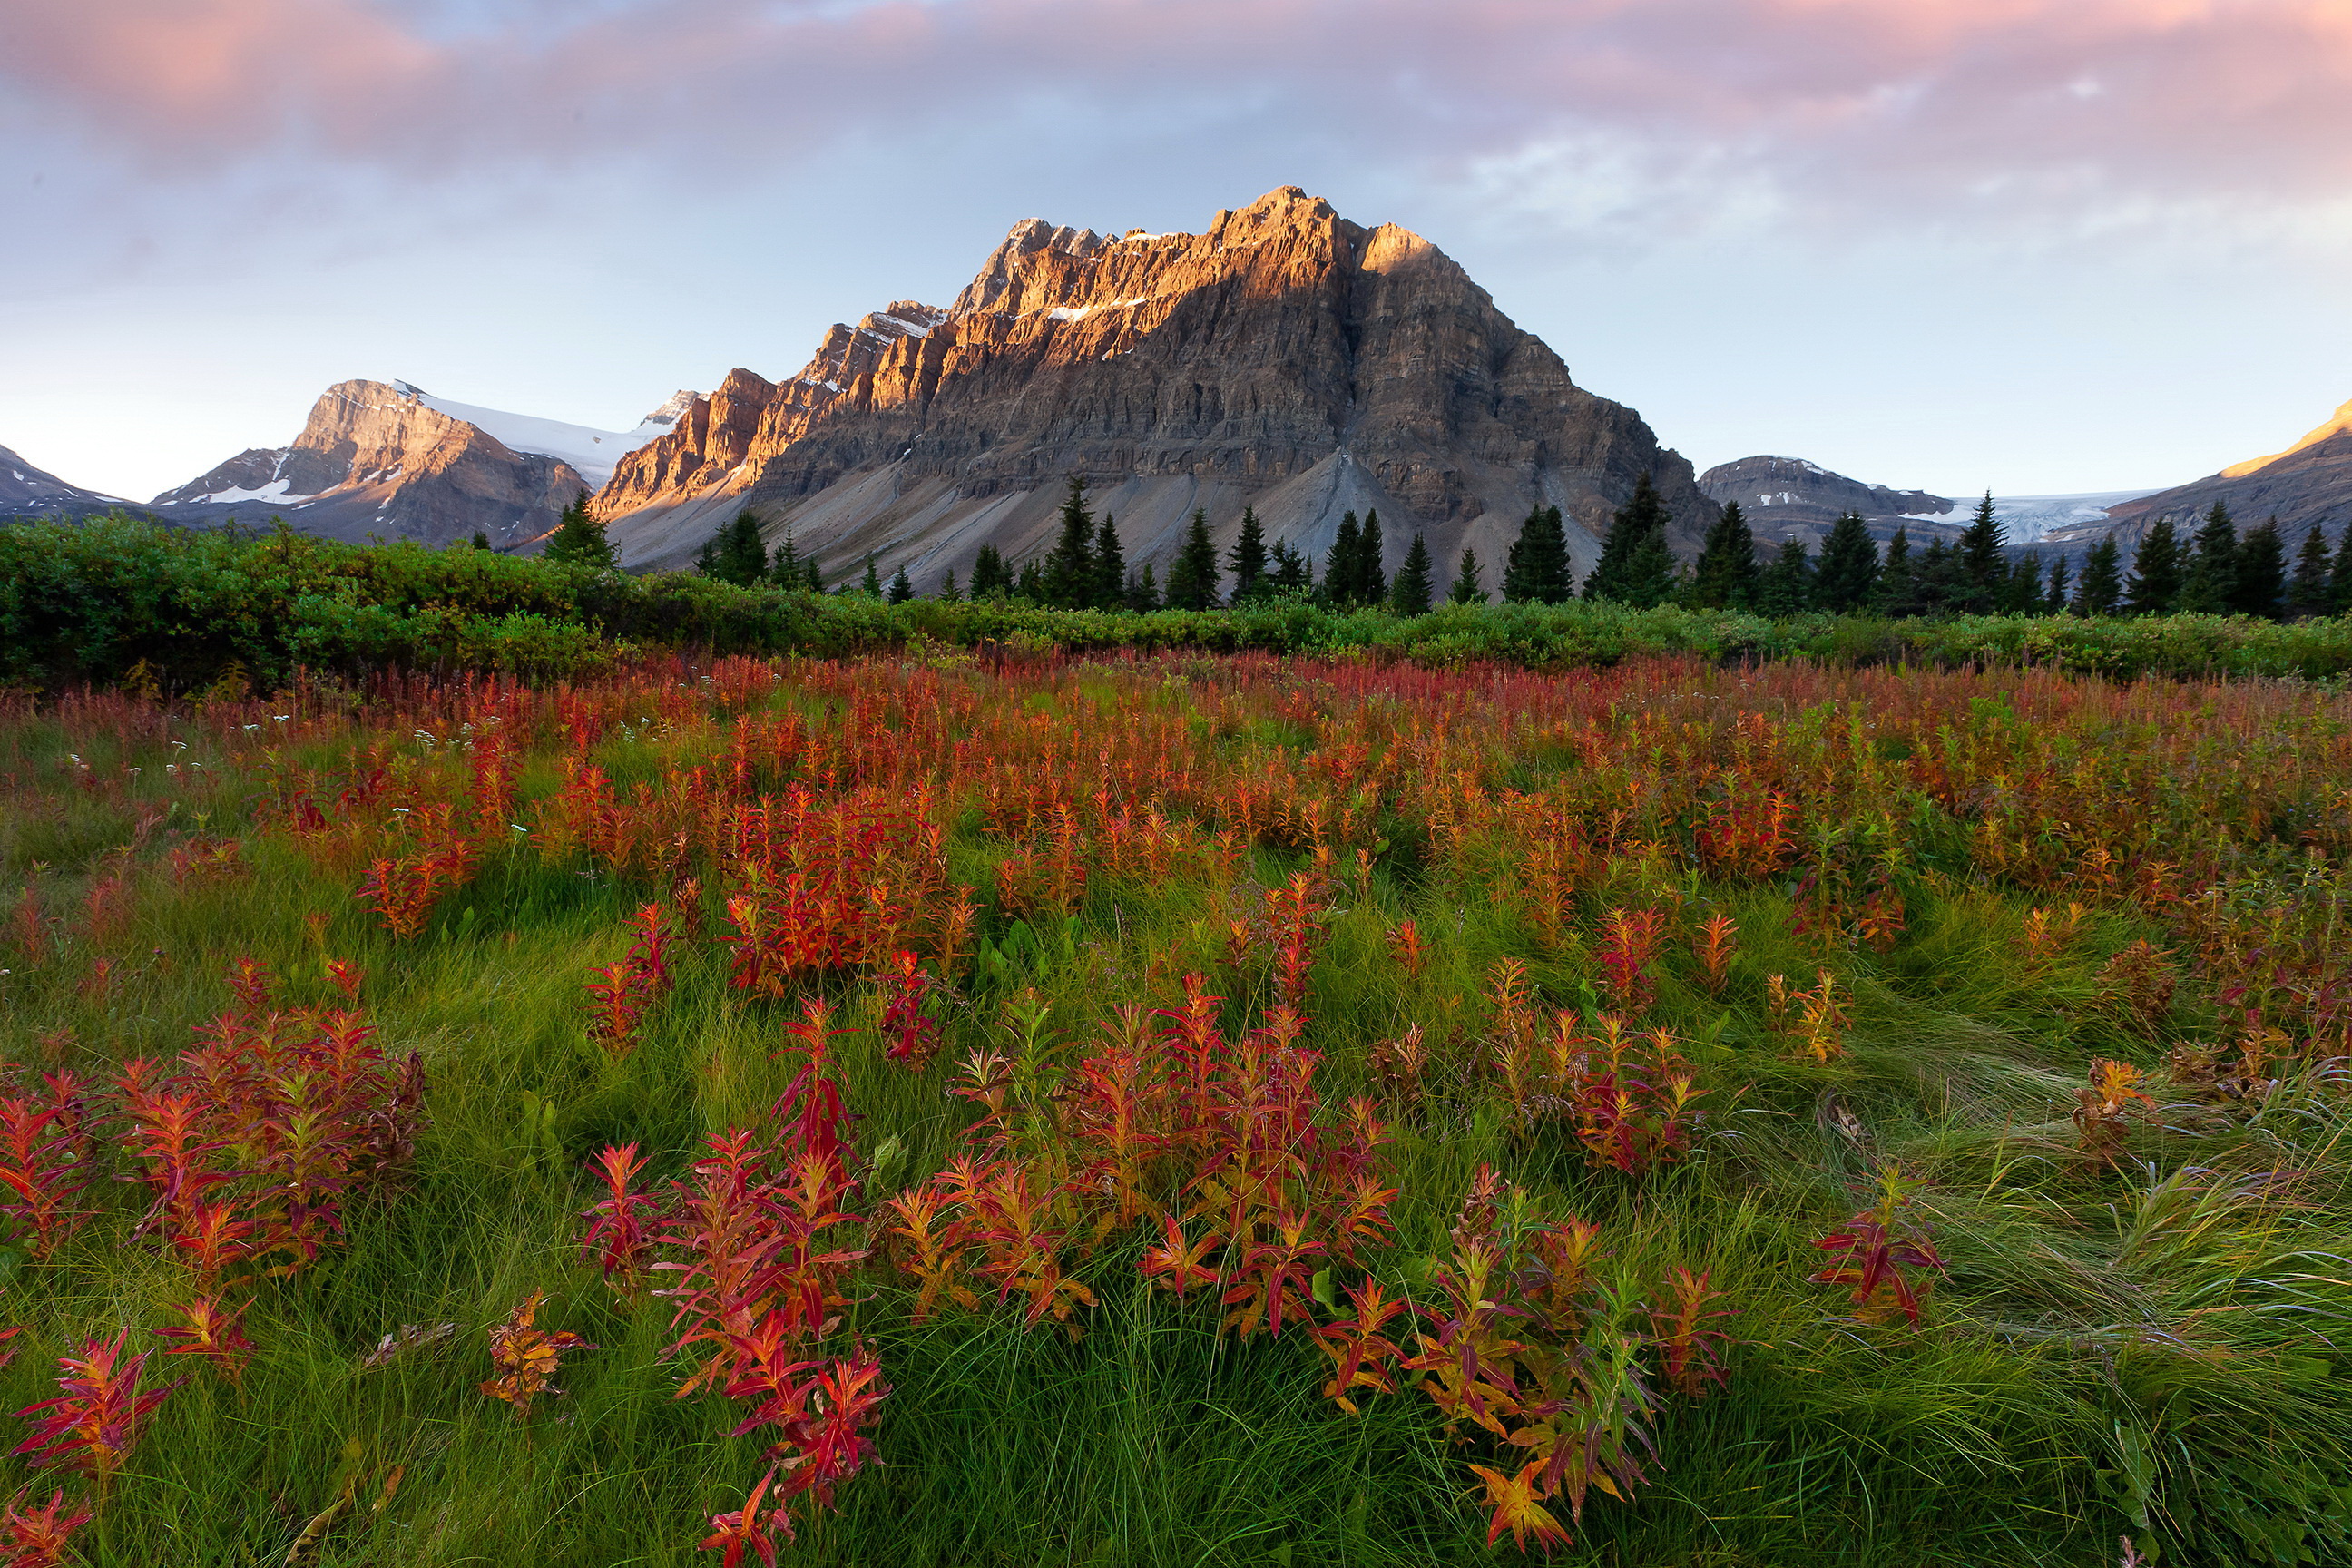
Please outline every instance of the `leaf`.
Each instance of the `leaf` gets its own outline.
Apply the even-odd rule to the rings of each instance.
[[[1331,1268],[1328,1267],[1313,1274],[1310,1282],[1310,1293],[1317,1303],[1329,1310],[1337,1310],[1337,1303],[1332,1290]]]

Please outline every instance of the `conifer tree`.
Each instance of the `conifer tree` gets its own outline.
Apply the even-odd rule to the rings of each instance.
[[[1186,539],[1171,568],[1165,596],[1170,609],[1207,610],[1216,606],[1220,573],[1217,554],[1210,536],[1204,510],[1196,509],[1192,516]]]
[[[804,586],[802,561],[792,528],[788,525],[784,539],[772,554],[769,574],[779,585],[795,589]]]
[[[1675,590],[1674,563],[1664,538],[1668,514],[1647,472],[1638,477],[1633,495],[1614,514],[1594,570],[1582,587],[1584,598],[1614,600],[1641,607],[1652,607],[1665,601]]]
[[[869,597],[879,598],[883,596],[884,590],[874,558],[870,554],[866,561],[865,571],[859,591]]]
[[[1481,582],[1481,568],[1474,549],[1465,546],[1448,595],[1449,601],[1458,605],[1488,603],[1489,595]]]
[[[2112,531],[2086,554],[2083,572],[2074,594],[2074,607],[2076,614],[2087,616],[2105,616],[2116,614],[2122,603],[2123,592],[2119,547]]]
[[[1754,536],[1737,500],[1727,503],[1706,536],[1696,564],[1690,594],[1690,604],[1698,608],[1744,610],[1752,608],[1760,574]]]
[[[2330,581],[2330,612],[2336,615],[2352,614],[2352,525],[2347,525],[2339,537],[2338,549]]]
[[[1758,613],[1770,617],[1783,618],[1800,614],[1811,607],[1812,573],[1804,543],[1792,538],[1783,542],[1773,563],[1763,572],[1758,595]]]
[[[1277,541],[1270,550],[1271,571],[1269,580],[1275,592],[1309,592],[1313,588],[1311,559],[1305,552],[1296,549],[1286,541]]]
[[[2176,605],[2180,612],[2219,615],[2231,613],[2237,595],[2237,538],[2234,523],[2225,503],[2216,500],[2191,541]]]
[[[1573,595],[1574,588],[1562,515],[1557,507],[1538,506],[1530,513],[1507,554],[1500,590],[1506,602],[1562,603]]]
[[[1029,603],[1042,605],[1046,603],[1045,579],[1039,558],[1033,556],[1024,562],[1013,587],[1013,595]]]
[[[2126,613],[2136,616],[2164,615],[2174,611],[2181,591],[2182,567],[2179,544],[2170,518],[2162,518],[2150,526],[2135,551],[2126,601]]]
[[[1384,567],[1383,536],[1375,508],[1368,511],[1360,535],[1353,602],[1362,605],[1378,605],[1387,601],[1388,586]]]
[[[1148,562],[1143,565],[1139,577],[1130,576],[1126,594],[1128,608],[1138,613],[1152,613],[1163,607],[1153,565]]]
[[[2290,612],[2297,617],[2326,616],[2333,609],[2330,581],[2331,563],[2323,529],[2315,523],[2307,533],[2299,552],[2289,593]]]
[[[1351,605],[1358,578],[1358,560],[1360,549],[1360,526],[1356,513],[1351,510],[1345,512],[1336,531],[1333,544],[1327,555],[1323,576],[1325,595],[1335,606],[1344,608]]]
[[[1011,574],[998,547],[992,542],[982,545],[975,557],[971,578],[971,595],[974,602],[1008,596],[1013,588]]]
[[[2045,615],[2063,614],[2067,609],[2072,569],[2067,557],[2062,552],[2053,561],[2050,570],[2048,586],[2038,613]]]
[[[2233,563],[2233,590],[2230,607],[2234,613],[2274,620],[2284,616],[2287,581],[2285,553],[2275,515],[2252,530],[2237,543]]]
[[[959,603],[961,597],[954,573],[951,568],[946,574],[942,584],[936,596],[941,603]]]
[[[915,594],[906,565],[901,563],[891,579],[887,591],[887,601],[892,605],[903,604],[912,599]]]
[[[1966,614],[1987,614],[1998,609],[2005,574],[2004,556],[2005,529],[2000,521],[1991,491],[1987,490],[1957,547],[1960,579],[1953,607]]]
[[[1390,586],[1389,600],[1391,608],[1402,616],[1415,616],[1426,614],[1431,609],[1433,595],[1431,557],[1423,535],[1416,532],[1404,561]]]
[[[482,551],[488,551],[492,546],[486,531],[478,530],[473,533],[470,542],[472,548]]]
[[[1881,568],[1874,605],[1880,614],[1895,617],[1911,616],[1919,613],[1917,575],[1912,557],[1906,527],[1899,522],[1887,544]]]
[[[2029,616],[2040,614],[2042,599],[2042,569],[2038,552],[2028,552],[2023,558],[2010,564],[2005,579],[2001,583],[1998,609],[2002,615]]]
[[[812,552],[803,558],[804,584],[810,594],[820,595],[825,591],[823,574],[815,554]]]
[[[1813,607],[1837,614],[1854,614],[1866,609],[1873,604],[1881,566],[1877,546],[1860,514],[1850,510],[1839,518],[1823,542],[1822,552],[1815,576]]]
[[[1075,473],[1067,478],[1066,498],[1060,511],[1060,533],[1044,566],[1044,602],[1056,608],[1082,608],[1092,602],[1097,584],[1093,551],[1096,522],[1086,500],[1087,480]]]
[[[1253,509],[1245,506],[1238,536],[1227,558],[1234,578],[1232,600],[1237,605],[1260,595],[1270,584],[1267,581],[1269,558],[1262,526]]]
[[[588,513],[588,494],[584,490],[562,512],[559,526],[549,537],[543,551],[543,559],[583,566],[601,571],[617,569],[617,556],[605,533],[604,524]]]
[[[1919,552],[1912,568],[1913,614],[1924,617],[1950,613],[1961,588],[1962,569],[1958,553],[1939,536],[1932,538],[1925,550]]]
[[[1096,608],[1115,611],[1125,607],[1127,572],[1122,546],[1112,514],[1106,512],[1096,533],[1093,553],[1094,584],[1088,602]]]
[[[756,516],[749,511],[740,512],[720,530],[698,561],[698,567],[707,576],[745,587],[761,581],[768,573],[768,558]]]

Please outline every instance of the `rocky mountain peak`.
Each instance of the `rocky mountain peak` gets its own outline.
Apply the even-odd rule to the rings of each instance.
[[[1066,474],[1089,479],[1139,563],[1171,552],[1194,506],[1229,534],[1248,505],[1276,538],[1320,555],[1344,511],[1378,512],[1396,556],[1422,531],[1447,566],[1466,545],[1496,569],[1530,506],[1560,505],[1581,560],[1641,473],[1654,473],[1675,516],[1675,542],[1692,549],[1716,510],[1635,414],[1575,387],[1558,354],[1512,324],[1449,257],[1405,228],[1359,226],[1297,186],[1285,186],[1214,216],[1202,233],[1104,235],[1033,218],[1015,225],[946,310],[905,300],[828,331],[800,374],[774,383],[738,371],[698,416],[624,459],[595,501],[628,561],[657,565],[686,559],[716,525],[751,505],[778,538],[787,526],[828,561],[906,560],[920,583],[957,570],[989,542],[1018,558],[1049,522]],[[742,415],[765,398],[747,439]]]

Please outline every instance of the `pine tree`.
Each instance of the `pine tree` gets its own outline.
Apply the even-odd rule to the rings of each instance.
[[[866,561],[864,575],[858,590],[869,597],[881,598],[885,590],[874,559],[870,554]]]
[[[2347,525],[2339,537],[2338,549],[2330,581],[2330,612],[2338,615],[2352,614],[2352,525]]]
[[[1093,553],[1094,584],[1089,601],[1094,608],[1113,611],[1124,608],[1127,573],[1122,545],[1112,515],[1106,512],[1096,533]]]
[[[1227,558],[1234,575],[1233,602],[1237,605],[1260,595],[1270,584],[1267,581],[1269,558],[1261,524],[1253,509],[1244,507],[1238,538]]]
[[[2039,612],[2044,615],[2063,614],[2067,608],[2072,568],[2067,558],[2063,552],[2053,560],[2049,575],[2049,584]]]
[[[1480,564],[1473,549],[1465,546],[1448,595],[1449,601],[1456,605],[1484,604],[1489,601],[1489,594],[1482,586]]]
[[[748,511],[740,512],[719,531],[714,541],[715,550],[707,547],[707,559],[697,562],[705,575],[746,587],[761,581],[768,573],[768,558],[756,516]]]
[[[2150,526],[2135,551],[2126,593],[2126,610],[2133,616],[2164,615],[2174,612],[2181,592],[2182,568],[2179,545],[2172,521],[2165,517]]]
[[[1324,592],[1335,606],[1344,608],[1351,605],[1358,578],[1358,560],[1360,550],[1360,527],[1356,513],[1351,510],[1345,512],[1336,531],[1333,544],[1327,555],[1324,572]]]
[[[1957,547],[1961,579],[1954,607],[1966,614],[1989,614],[1999,608],[2006,565],[2002,551],[2006,537],[1991,493],[1988,489]]]
[[[1305,552],[1296,549],[1286,541],[1278,541],[1271,547],[1270,557],[1272,567],[1269,579],[1275,591],[1285,593],[1307,593],[1313,588],[1311,559]]]
[[[2000,586],[1999,612],[2003,615],[2031,616],[2040,613],[2042,597],[2042,573],[2039,552],[2031,552],[2011,564]]]
[[[2231,609],[2239,614],[2275,620],[2284,616],[2287,577],[2284,543],[2274,514],[2238,541],[2235,555]]]
[[[1360,537],[1353,602],[1362,605],[1377,605],[1386,602],[1389,587],[1384,570],[1383,538],[1376,509],[1368,510]]]
[[[1130,577],[1127,590],[1127,606],[1137,613],[1152,613],[1163,607],[1152,563],[1147,563],[1142,567],[1139,578]]]
[[[1045,564],[1045,602],[1056,608],[1081,608],[1090,604],[1096,588],[1093,546],[1096,522],[1085,499],[1087,480],[1076,474],[1067,477],[1066,499],[1060,511],[1060,534]]]
[[[1878,548],[1860,513],[1849,511],[1840,516],[1825,540],[1814,583],[1814,607],[1836,614],[1861,613],[1873,604],[1881,566]]]
[[[584,490],[562,511],[558,529],[548,537],[542,558],[602,571],[617,569],[617,556],[605,533],[604,525],[588,513],[588,494]]]
[[[2112,531],[2088,552],[2074,599],[2074,613],[2087,616],[2107,616],[2116,614],[2122,601],[2123,591],[2120,566],[2120,550]]]
[[[1965,563],[1961,552],[1937,537],[1921,554],[1913,574],[1916,614],[1922,616],[1933,616],[1953,612],[1966,598],[1968,588]]]
[[[1045,578],[1039,559],[1033,556],[1024,561],[1013,590],[1013,595],[1034,605],[1046,604]]]
[[[1013,589],[1012,575],[997,546],[990,542],[982,545],[975,557],[971,576],[971,596],[974,602],[1008,596]]]
[[[1916,570],[1913,563],[1906,528],[1899,522],[1887,544],[1881,568],[1874,605],[1880,614],[1894,617],[1906,617],[1920,613]]]
[[[1562,516],[1558,508],[1534,507],[1507,554],[1500,590],[1506,602],[1562,603],[1573,595],[1574,587]]]
[[[1812,572],[1803,542],[1793,538],[1783,542],[1773,564],[1762,573],[1758,597],[1758,613],[1776,619],[1799,615],[1811,606]]]
[[[886,593],[887,602],[892,605],[901,605],[910,600],[916,595],[906,565],[901,562],[890,581]]]
[[[2289,593],[2290,613],[2299,617],[2326,616],[2333,609],[2330,580],[2331,562],[2323,529],[2315,523],[2308,531],[2300,551]]]
[[[1431,557],[1423,534],[1416,532],[1404,561],[1390,586],[1389,598],[1390,607],[1402,616],[1415,616],[1426,614],[1431,609],[1433,595]]]
[[[779,585],[796,589],[804,586],[802,561],[792,528],[788,525],[784,539],[772,554],[769,574]]]
[[[1664,538],[1669,516],[1646,471],[1638,478],[1633,494],[1614,514],[1594,570],[1583,585],[1583,596],[1589,600],[1610,599],[1645,608],[1664,603],[1674,592],[1674,563]]]
[[[471,548],[481,551],[489,551],[492,545],[486,531],[478,530],[473,534],[470,541]]]
[[[959,603],[961,597],[954,572],[950,569],[945,575],[943,582],[936,596],[941,603]]]
[[[2183,613],[2226,615],[2233,610],[2237,584],[2237,541],[2235,526],[2225,502],[2216,501],[2192,540],[2183,572],[2177,606]]]
[[[1697,560],[1690,596],[1691,605],[1700,608],[1746,610],[1753,606],[1760,569],[1757,560],[1755,538],[1737,500],[1725,505],[1717,521],[1709,528]]]
[[[807,591],[814,595],[822,595],[825,590],[823,573],[815,554],[812,552],[803,558],[804,584]]]
[[[1185,541],[1171,568],[1165,596],[1170,608],[1198,611],[1213,608],[1217,604],[1220,572],[1216,551],[1211,539],[1204,510],[1196,509],[1192,514]]]

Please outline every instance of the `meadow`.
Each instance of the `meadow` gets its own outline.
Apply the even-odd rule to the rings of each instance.
[[[2352,1559],[2352,1283],[2347,1058],[2352,1052],[2352,697],[2304,683],[1740,661],[1634,651],[1602,668],[993,644],[989,658],[928,639],[834,658],[614,655],[565,680],[464,671],[214,684],[0,693],[0,1424],[5,1564],[1429,1564],[1538,1560],[1627,1565],[2294,1563]]]

